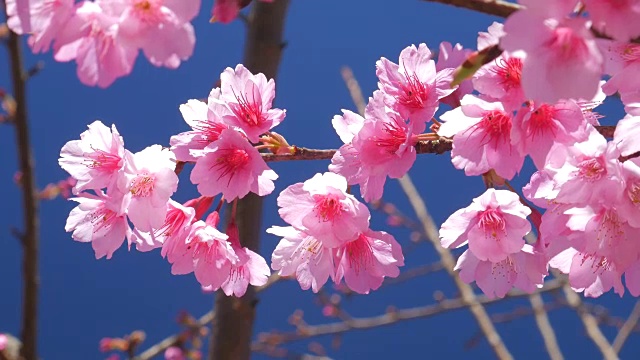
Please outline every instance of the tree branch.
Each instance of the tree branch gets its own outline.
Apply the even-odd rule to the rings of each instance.
[[[429,317],[472,306],[468,301],[463,298],[445,299],[435,304],[399,310],[388,310],[385,314],[363,318],[351,318],[347,321],[342,321],[318,325],[300,324],[295,331],[282,333],[262,333],[254,344],[253,348],[267,344],[274,346],[289,342],[320,336],[340,334],[352,330],[363,330],[392,325],[399,322],[403,321]],[[482,305],[493,304],[508,299],[529,296],[529,294],[519,290],[513,289],[503,298],[489,298],[484,295],[476,297],[476,303]],[[537,289],[536,293],[550,292],[562,288],[564,281],[556,279],[545,283],[542,289]]]
[[[38,268],[38,248],[39,236],[38,199],[34,173],[33,157],[30,142],[26,96],[26,78],[23,66],[19,36],[10,31],[7,44],[11,66],[11,75],[13,86],[13,94],[16,104],[14,119],[16,130],[16,140],[22,188],[24,227],[23,232],[20,236],[23,249],[23,271],[24,281],[21,338],[22,342],[21,355],[25,360],[37,360],[37,334],[38,290],[39,283]]]
[[[548,315],[545,309],[543,298],[540,294],[531,294],[529,298],[537,325],[542,336],[548,353],[551,360],[562,360],[564,359],[556,338],[554,330],[550,323]]]
[[[517,4],[499,0],[424,0],[422,1],[440,3],[463,8],[491,15],[505,18],[522,8],[521,6]]]
[[[566,284],[563,288],[569,306],[575,310],[583,323],[588,335],[601,352],[606,360],[611,360],[618,359],[617,353],[614,350],[609,342],[599,328],[598,322],[594,316],[586,310],[579,295],[574,292],[570,285]]]
[[[215,322],[213,328],[210,347],[209,359],[226,359],[249,360],[251,353],[251,343],[256,306],[258,301],[254,287],[249,286],[245,295],[240,298],[226,296],[222,291],[218,291],[215,304]],[[252,5],[245,45],[243,64],[254,73],[262,73],[268,78],[276,78],[277,73],[284,46],[283,40],[284,24],[289,0],[278,0],[271,3],[254,1]],[[255,194],[251,193],[237,202],[237,224],[242,245],[254,251],[259,252],[262,208],[262,198]]]
[[[640,319],[640,301],[637,301],[631,313],[625,322],[615,338],[613,344],[613,348],[616,353],[619,353],[628,337],[638,323]]]

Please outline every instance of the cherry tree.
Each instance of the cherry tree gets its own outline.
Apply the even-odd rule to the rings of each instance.
[[[11,63],[12,92],[3,92],[3,121],[16,127],[19,172],[16,180],[23,193],[24,227],[15,232],[23,247],[24,300],[21,337],[0,334],[0,359],[38,359],[38,200],[60,196],[74,202],[64,227],[71,239],[91,247],[97,259],[115,259],[123,250],[157,253],[169,262],[172,275],[194,276],[203,292],[216,292],[215,309],[198,319],[186,314],[179,318],[184,330],[148,347],[141,330],[120,338],[105,337],[98,346],[114,359],[121,355],[134,359],[199,359],[211,323],[209,359],[248,359],[253,351],[275,357],[296,357],[287,347],[288,342],[372,328],[467,307],[497,358],[512,359],[508,344],[501,338],[497,324],[533,314],[550,359],[564,358],[547,313],[552,305],[573,308],[603,358],[615,359],[640,318],[640,305],[623,321],[596,314],[586,299],[610,293],[640,296],[640,143],[637,134],[640,124],[637,82],[640,60],[640,1],[520,0],[516,3],[493,0],[429,0],[505,18],[477,32],[477,46],[467,49],[452,38],[439,44],[409,43],[392,60],[382,56],[371,68],[378,87],[365,97],[348,67],[342,73],[355,108],[338,109],[328,122],[343,145],[336,149],[313,149],[300,146],[304,141],[276,131],[277,126],[289,120],[285,98],[276,99],[278,66],[284,51],[283,31],[289,0],[219,1],[207,5],[198,0],[4,0],[7,20],[3,32]],[[26,84],[40,69],[25,70],[21,56],[23,41],[33,53],[51,52],[56,62],[76,61],[77,81],[89,87],[107,88],[131,73],[140,51],[154,67],[177,69],[192,56],[197,41],[192,19],[210,5],[212,23],[245,22],[248,31],[243,62],[224,68],[207,96],[175,104],[184,121],[183,131],[134,153],[115,122],[92,120],[60,149],[59,165],[70,177],[38,191],[35,183],[27,113]],[[457,296],[417,308],[391,309],[381,315],[359,318],[347,313],[342,297],[368,295],[387,285],[444,270],[456,284]],[[449,156],[452,167],[483,184],[485,189],[461,204],[438,226],[408,173],[414,164],[436,154]],[[324,315],[336,322],[310,326],[298,312],[291,317],[292,331],[254,334],[257,294],[284,280],[297,282],[301,290],[315,293]],[[306,180],[277,188],[279,177],[272,163],[327,160],[325,171],[305,174]],[[406,269],[410,247],[393,233],[402,229],[431,244],[440,261]],[[500,316],[488,312],[484,305],[527,296],[532,310]],[[262,198],[275,197],[281,222],[261,233]],[[408,215],[385,196],[391,181],[398,182],[414,215]],[[598,106],[615,98],[626,115],[606,126]],[[196,188],[199,196],[180,202],[175,195],[186,187]],[[262,237],[278,241],[270,254],[259,251]],[[600,328],[611,324],[620,328],[612,343]],[[546,303],[541,294],[563,292],[562,299]],[[385,215],[387,225],[374,221],[373,212]],[[515,178],[524,179],[525,186],[511,185]]]

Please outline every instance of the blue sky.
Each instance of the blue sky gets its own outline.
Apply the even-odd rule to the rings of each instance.
[[[383,56],[395,61],[403,47],[424,42],[434,50],[441,41],[459,42],[468,47],[475,47],[477,33],[491,24],[493,17],[420,1],[292,1],[286,25],[286,46],[276,85],[278,107],[287,109],[287,119],[276,129],[293,144],[315,148],[337,148],[341,143],[329,120],[343,108],[354,109],[339,72],[343,65],[351,66],[367,97],[376,89],[375,62]],[[194,276],[171,276],[169,264],[157,252],[141,253],[120,248],[111,260],[95,260],[90,245],[74,242],[64,230],[65,219],[75,204],[58,199],[41,204],[41,242],[40,355],[46,359],[101,359],[97,344],[102,337],[118,337],[140,328],[147,332],[147,346],[178,330],[175,319],[179,311],[186,310],[197,316],[211,309],[213,296],[202,293]],[[41,188],[66,176],[57,163],[60,148],[68,141],[77,138],[94,119],[116,124],[129,150],[136,152],[151,144],[167,144],[170,135],[187,130],[177,107],[189,99],[206,97],[224,68],[236,65],[242,57],[244,26],[239,20],[229,25],[207,23],[212,1],[205,1],[195,24],[197,40],[194,56],[177,70],[154,68],[140,55],[131,76],[120,79],[107,90],[82,86],[75,74],[75,63],[56,63],[50,54],[26,56],[27,66],[43,60],[47,67],[29,82],[29,111],[36,162],[37,183]],[[479,331],[469,312],[458,311],[427,319],[410,321],[390,327],[364,331],[353,331],[343,336],[339,349],[330,349],[331,338],[314,339],[325,345],[330,356],[341,359],[366,357],[370,359],[439,357],[458,358],[492,357],[491,349],[483,340],[469,351],[464,345]],[[20,332],[20,247],[9,229],[22,226],[20,197],[12,179],[17,168],[13,128],[0,126],[2,216],[0,220],[0,331]],[[447,155],[421,155],[410,173],[438,224],[485,190],[481,178],[468,178],[453,168]],[[385,288],[366,296],[357,296],[345,300],[346,309],[355,317],[383,314],[388,306],[406,308],[433,303],[433,293],[439,290],[453,299],[456,290],[444,271]],[[302,309],[309,324],[336,321],[324,317],[311,292],[303,292],[295,282],[284,281],[261,294],[255,332],[292,329],[286,319],[296,309]],[[566,358],[601,359],[574,312],[556,309],[550,316]],[[279,176],[274,193],[265,199],[262,227],[285,224],[277,215],[276,196],[283,188],[325,171],[328,161],[272,163]],[[498,329],[515,358],[545,358],[543,343],[532,318],[498,325]],[[384,225],[384,216],[373,211],[373,229],[390,231],[406,249],[406,269],[438,260],[429,244],[410,246],[409,231]],[[627,316],[636,299],[607,294],[593,303],[608,307],[613,315]],[[409,205],[396,182],[389,181],[383,197],[411,215]],[[183,201],[197,195],[186,170],[176,199]],[[525,298],[489,307],[490,313],[503,313],[529,305]],[[260,253],[269,259],[278,239],[264,232]],[[640,352],[640,344],[632,337],[620,354],[624,358]],[[513,184],[523,186],[531,172],[530,164]],[[0,72],[0,86],[9,88],[8,71]],[[290,345],[291,350],[306,351],[308,340]],[[603,326],[604,333],[612,340],[617,330]],[[610,121],[616,120],[621,110],[612,108]],[[5,52],[0,52],[0,64],[8,64]]]

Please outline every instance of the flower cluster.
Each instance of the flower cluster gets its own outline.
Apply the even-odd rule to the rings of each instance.
[[[192,99],[179,109],[193,130],[172,137],[170,150],[154,145],[134,154],[125,149],[123,140],[114,126],[110,129],[98,121],[90,125],[88,130],[81,134],[81,139],[68,142],[61,151],[60,164],[76,181],[73,191],[79,204],[70,214],[66,227],[76,241],[91,242],[97,257],[111,257],[127,237],[129,246],[135,245],[140,252],[162,247],[162,254],[172,265],[172,274],[185,274],[193,272],[204,289],[211,290],[221,289],[229,295],[243,296],[249,284],[257,286],[265,284],[270,273],[264,258],[241,245],[233,214],[225,234],[218,230],[219,216],[217,209],[204,218],[216,195],[222,194],[220,206],[224,200],[231,202],[252,192],[262,196],[273,192],[276,175],[265,163],[257,148],[281,149],[283,139],[274,133],[260,137],[284,119],[285,111],[271,107],[275,94],[275,84],[262,74],[254,75],[240,64],[235,69],[227,68],[221,75],[221,87],[212,90],[208,104]],[[191,179],[203,196],[180,204],[170,198],[179,186],[175,168],[178,161],[196,163],[191,173]],[[263,141],[264,145],[253,146],[251,141]]]
[[[330,277],[338,284],[344,279],[347,286],[355,292],[365,294],[380,287],[385,276],[396,277],[399,273],[399,266],[405,265],[401,248],[392,235],[381,231],[372,231],[369,227],[370,214],[366,206],[358,201],[354,196],[347,193],[347,182],[345,177],[328,172],[323,174],[318,174],[303,183],[298,183],[290,186],[278,196],[279,215],[292,226],[284,227],[274,226],[266,231],[282,238],[272,255],[272,268],[284,276],[295,275],[302,288],[318,292]]]
[[[640,161],[635,157],[640,148],[637,138],[639,122],[632,99],[636,91],[631,73],[637,55],[635,46],[618,42],[640,35],[633,27],[618,28],[620,16],[640,17],[638,9],[629,2],[607,12],[598,12],[605,2],[593,1],[585,2],[587,16],[573,17],[576,1],[554,2],[554,6],[545,6],[533,1],[520,1],[527,7],[508,18],[504,26],[496,23],[478,38],[478,50],[497,44],[508,50],[475,74],[472,81],[476,94],[467,94],[454,109],[442,114],[438,135],[453,138],[452,164],[469,176],[484,175],[495,186],[504,185],[521,170],[525,157],[529,156],[538,170],[523,189],[523,198],[509,191],[490,189],[469,207],[456,212],[443,224],[440,233],[442,246],[457,247],[468,243],[469,248],[460,258],[456,267],[465,282],[475,282],[487,295],[502,297],[513,286],[529,292],[541,286],[549,266],[569,275],[570,286],[588,296],[597,297],[613,288],[620,296],[625,292],[621,277],[624,273],[627,287],[634,296],[640,295],[640,224],[637,220],[640,182]],[[608,141],[596,128],[599,123],[593,108],[616,91],[620,92],[628,114],[618,125],[612,141]],[[534,244],[528,244],[522,239],[531,229],[527,217],[536,227],[538,238]],[[596,29],[616,39],[596,41],[589,29]],[[599,81],[605,73],[612,77],[604,85]],[[547,209],[541,216],[539,209]]]
[[[34,53],[46,52],[52,47],[55,60],[63,62],[75,60],[77,64],[77,73],[81,82],[91,86],[108,87],[118,78],[129,74],[132,70],[140,49],[152,65],[174,69],[192,55],[195,43],[194,29],[190,22],[199,12],[200,0],[108,0],[82,1],[78,3],[74,0],[6,0],[8,22],[9,28],[18,34],[29,34],[29,44]]]
[[[343,116],[337,115],[333,118],[333,125],[344,144],[333,157],[329,170],[345,177],[350,185],[359,184],[363,198],[367,201],[380,199],[383,193],[383,188],[387,177],[400,178],[410,169],[416,158],[415,146],[418,141],[425,138],[420,136],[438,109],[441,100],[451,95],[456,89],[450,87],[454,66],[437,70],[435,61],[431,59],[432,54],[425,44],[408,47],[401,52],[398,65],[382,57],[376,64],[379,90],[374,93],[367,106],[363,117],[348,110],[343,110]],[[451,57],[462,52],[461,48],[457,47],[452,49]]]

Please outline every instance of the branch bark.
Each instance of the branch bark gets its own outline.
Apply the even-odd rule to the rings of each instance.
[[[251,353],[251,341],[255,316],[255,308],[258,301],[254,287],[250,286],[244,296],[240,298],[226,296],[221,290],[217,292],[215,304],[215,316],[216,320],[213,326],[209,355],[209,359],[226,359],[249,360]],[[254,73],[263,73],[268,78],[276,78],[283,48],[283,38],[284,22],[290,0],[278,0],[271,3],[254,1],[248,21],[248,30],[245,46],[243,64]],[[237,224],[242,245],[254,251],[259,252],[262,206],[262,199],[256,195],[251,193],[237,203]]]
[[[517,4],[499,0],[424,0],[422,1],[440,3],[463,8],[487,14],[505,18],[521,8],[521,6]]]
[[[37,360],[37,336],[38,288],[39,284],[38,265],[39,224],[38,213],[38,198],[35,182],[33,158],[30,141],[26,95],[26,79],[22,59],[20,40],[17,34],[10,32],[7,43],[11,68],[11,75],[13,86],[13,93],[16,103],[16,108],[14,118],[19,167],[21,172],[21,178],[24,225],[23,233],[19,235],[23,249],[23,275],[24,279],[21,338],[22,344],[20,352],[22,357],[27,360]]]

